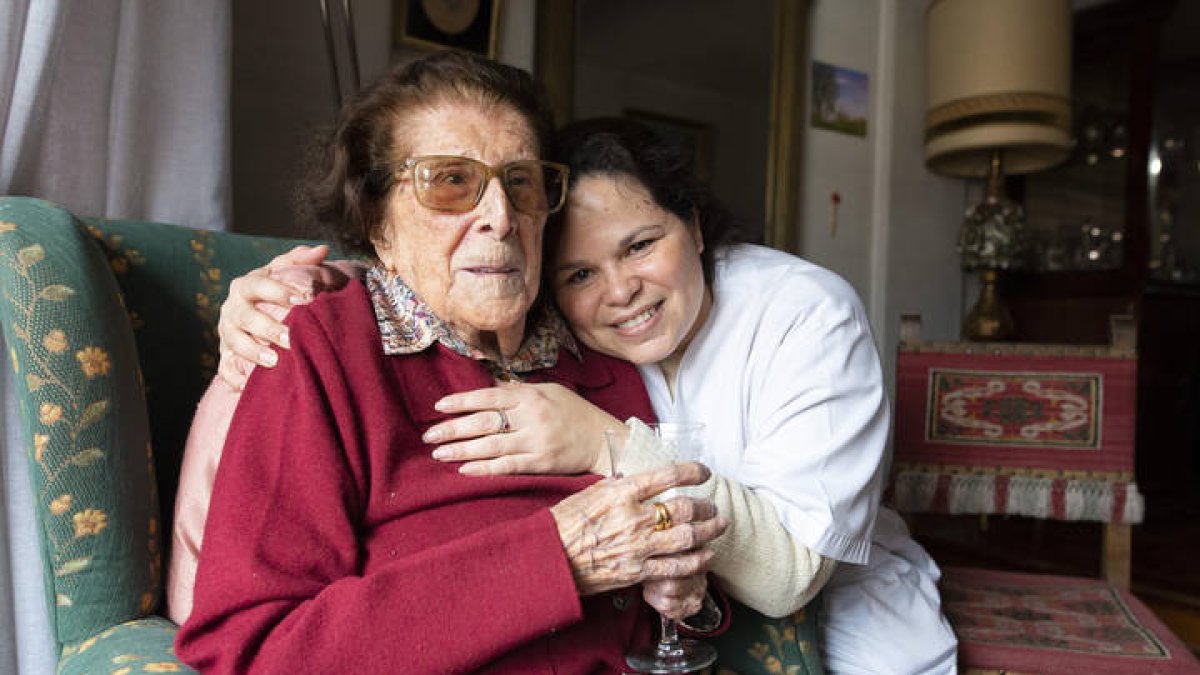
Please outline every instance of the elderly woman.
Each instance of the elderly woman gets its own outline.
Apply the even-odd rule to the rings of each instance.
[[[649,611],[627,589],[639,583],[672,585],[696,607],[709,554],[703,547],[728,524],[707,501],[678,497],[658,506],[643,503],[667,488],[701,483],[709,476],[703,466],[688,463],[614,482],[593,475],[469,477],[432,458],[421,433],[446,417],[434,404],[445,395],[508,380],[557,383],[619,417],[653,415],[649,401],[632,367],[576,345],[551,312],[530,311],[537,297],[544,219],[563,203],[566,168],[540,160],[551,125],[529,75],[482,59],[444,52],[413,63],[369,87],[342,111],[311,194],[316,213],[346,250],[369,254],[376,261],[363,278],[322,296],[288,316],[292,355],[273,369],[252,373],[229,430],[208,517],[192,612],[175,643],[181,658],[204,672],[337,672],[351,665],[384,672],[614,672],[622,669],[624,651],[650,637]]]

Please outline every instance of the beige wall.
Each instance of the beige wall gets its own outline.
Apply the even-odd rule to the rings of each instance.
[[[890,383],[893,369],[899,316],[905,313],[921,313],[925,337],[937,340],[958,340],[963,291],[960,260],[955,247],[966,200],[966,182],[937,176],[925,169],[923,153],[924,105],[924,8],[928,0],[883,0],[881,35],[881,78],[891,84],[880,117],[889,121],[890,128],[877,172],[883,172],[884,183],[878,189],[886,195],[877,201],[876,222],[876,273],[870,306]]]
[[[804,256],[841,274],[856,288],[867,308],[890,382],[900,314],[921,313],[927,337],[944,340],[957,339],[961,311],[962,281],[955,245],[964,202],[964,182],[935,176],[923,167],[924,75],[924,10],[929,0],[816,0],[812,7],[810,48],[813,59],[865,72],[869,75],[868,136],[864,139],[808,127],[805,154],[802,222],[798,223]],[[836,237],[831,230],[831,194],[836,190],[841,196]]]

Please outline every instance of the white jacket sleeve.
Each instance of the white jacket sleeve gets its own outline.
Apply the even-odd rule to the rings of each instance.
[[[712,499],[720,512],[730,519],[730,528],[711,545],[714,555],[710,568],[725,591],[738,601],[767,616],[780,617],[788,615],[805,606],[827,582],[837,562],[822,556],[796,541],[783,526],[773,505],[764,497],[734,481],[714,474],[705,484],[685,490],[690,496]],[[631,431],[628,444],[616,460],[618,473],[629,475],[672,463],[677,459],[639,419],[632,418],[626,422]]]

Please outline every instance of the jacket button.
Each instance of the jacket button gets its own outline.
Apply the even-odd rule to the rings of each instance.
[[[619,611],[624,611],[628,609],[631,603],[628,593],[620,593],[613,596],[613,606]]]

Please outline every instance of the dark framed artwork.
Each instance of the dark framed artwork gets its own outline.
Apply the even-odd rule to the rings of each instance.
[[[645,125],[665,140],[679,148],[683,153],[691,158],[693,169],[698,178],[707,182],[711,176],[713,130],[710,125],[677,117],[627,108],[624,112],[625,117]]]
[[[456,49],[475,53],[491,58],[495,57],[501,0],[394,0],[393,8],[395,28],[393,41],[398,45],[430,49]]]

